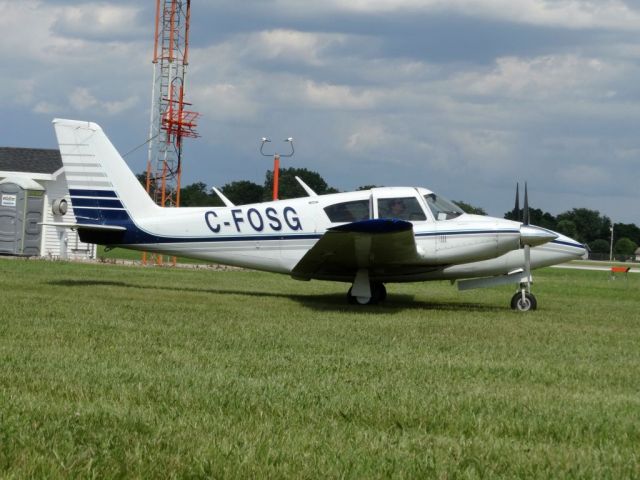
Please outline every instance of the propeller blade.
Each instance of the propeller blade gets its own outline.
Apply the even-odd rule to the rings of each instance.
[[[519,195],[519,181],[516,185],[516,189],[515,206],[514,210],[515,220],[520,220],[521,218],[520,214]]]
[[[525,182],[524,201],[523,223],[525,225],[529,225],[530,220],[529,213],[528,195],[527,182]]]

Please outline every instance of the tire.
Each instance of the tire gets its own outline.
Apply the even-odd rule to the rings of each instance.
[[[532,293],[525,292],[523,300],[522,292],[518,292],[511,298],[511,309],[523,312],[535,310],[537,309],[537,301],[534,295],[530,294]]]
[[[349,304],[362,305],[372,305],[378,303],[379,300],[372,289],[372,297],[358,297],[352,295],[352,288],[349,288],[347,295],[347,299]]]

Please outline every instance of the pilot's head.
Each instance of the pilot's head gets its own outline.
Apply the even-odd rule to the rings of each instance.
[[[405,205],[403,200],[401,199],[393,199],[390,204],[390,208],[391,212],[393,215],[397,215],[403,213],[405,210]]]

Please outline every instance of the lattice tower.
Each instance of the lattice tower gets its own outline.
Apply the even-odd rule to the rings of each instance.
[[[163,207],[179,207],[182,167],[182,141],[184,137],[197,137],[196,124],[199,113],[185,109],[191,105],[185,101],[186,74],[188,62],[189,42],[190,0],[156,0],[156,10],[153,64],[153,77],[149,143],[146,185],[147,191],[157,204]],[[156,263],[162,263],[162,256],[155,256]],[[146,252],[143,256],[143,263],[147,262]]]
[[[165,207],[178,207],[180,203],[180,182],[182,170],[182,138],[187,137],[197,137],[196,124],[198,113],[186,109],[190,104],[185,102],[185,82],[188,59],[190,7],[190,0],[157,0],[154,54],[154,63],[150,128],[150,139],[147,170],[147,190],[158,205]]]

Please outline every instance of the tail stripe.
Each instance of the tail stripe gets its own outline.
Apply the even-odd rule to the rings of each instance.
[[[79,224],[84,224],[88,223],[93,224],[103,224],[104,221],[111,222],[118,222],[118,224],[122,224],[123,222],[130,223],[131,221],[130,217],[126,210],[115,210],[93,209],[79,207],[81,208],[74,208],[74,213]]]
[[[73,197],[88,197],[92,198],[96,197],[109,198],[117,198],[117,194],[113,191],[107,190],[90,190],[70,189],[70,195]]]
[[[124,208],[123,204],[117,199],[110,199],[88,198],[80,198],[71,196],[71,200],[74,207],[94,207],[92,208],[122,209]]]

